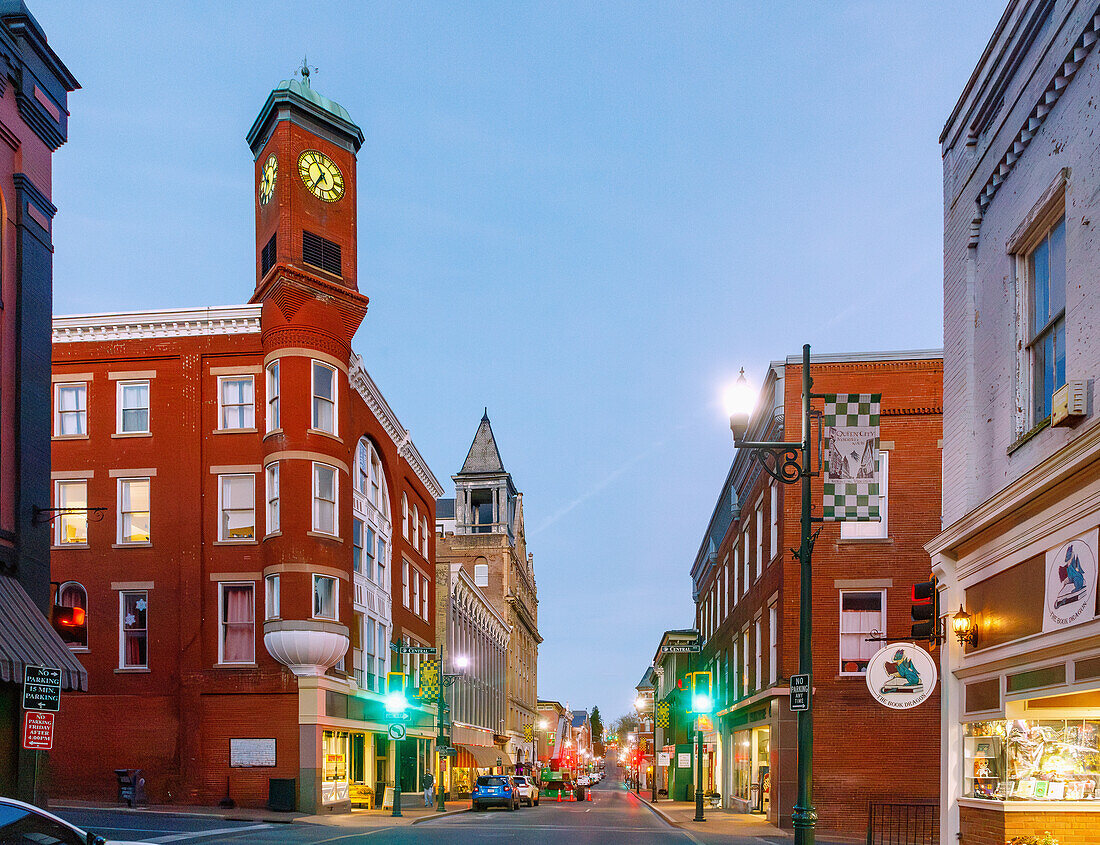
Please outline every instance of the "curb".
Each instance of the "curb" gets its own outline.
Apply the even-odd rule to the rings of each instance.
[[[112,805],[72,804],[60,802],[50,804],[49,808],[51,812],[57,809],[84,811],[114,812],[137,815],[142,814],[165,815],[194,818],[219,819],[229,821],[244,821],[251,822],[290,823],[306,817],[298,816],[291,818],[268,818],[251,816],[233,815],[216,812],[191,812],[184,810],[178,811],[174,809],[160,808],[118,806]]]
[[[644,800],[637,796],[632,792],[627,789],[627,794],[632,797],[635,801],[648,809],[669,825],[681,829],[692,829],[687,826],[674,820],[660,810],[658,806]]]
[[[467,807],[461,809],[449,810],[429,816],[423,816],[415,819],[410,823],[412,825],[437,819],[469,812],[471,812],[471,808]]]

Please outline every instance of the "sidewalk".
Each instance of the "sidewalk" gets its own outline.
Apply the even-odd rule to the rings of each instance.
[[[216,806],[178,805],[151,805],[132,808],[111,802],[58,799],[49,806],[51,811],[68,809],[93,810],[138,814],[145,813],[263,823],[284,824],[294,823],[323,825],[347,828],[378,828],[410,825],[436,818],[468,811],[471,807],[468,799],[447,801],[445,813],[424,807],[421,800],[418,806],[402,806],[402,816],[393,818],[391,810],[355,810],[349,813],[306,814],[295,812],[281,812],[260,808],[241,808],[227,809]]]
[[[793,831],[780,829],[768,823],[763,815],[737,813],[731,810],[706,808],[704,812],[705,822],[694,822],[695,804],[690,802],[661,800],[655,805],[650,802],[648,793],[636,797],[632,791],[627,793],[674,826],[690,831],[704,831],[732,837],[757,837],[769,842],[793,841]],[[814,840],[823,845],[860,845],[864,839],[817,833]]]

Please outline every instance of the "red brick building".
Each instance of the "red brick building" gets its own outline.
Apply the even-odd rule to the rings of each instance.
[[[295,779],[300,810],[342,809],[393,782],[397,755],[410,793],[431,765],[434,723],[427,708],[417,708],[400,751],[388,740],[382,699],[387,671],[400,668],[390,643],[434,644],[434,566],[434,501],[443,491],[350,345],[368,307],[356,284],[356,156],[364,137],[343,108],[309,88],[308,77],[281,82],[271,94],[247,137],[255,158],[257,283],[249,305],[56,318],[54,323],[52,484],[54,507],[75,509],[54,521],[53,570],[63,603],[87,608],[87,641],[73,645],[89,674],[89,694],[73,701],[56,743],[74,764],[56,767],[57,794],[102,799],[115,794],[115,768],[143,768],[152,801],[265,803],[271,779]],[[405,658],[410,682],[418,684],[418,660]]]
[[[813,393],[881,393],[882,521],[874,522],[823,523],[813,551],[814,800],[821,830],[864,834],[870,800],[934,799],[938,791],[939,693],[909,711],[889,710],[870,697],[864,673],[868,660],[885,642],[867,640],[876,635],[891,641],[910,639],[911,585],[929,578],[929,561],[922,545],[939,531],[942,356],[939,351],[812,356]],[[800,546],[800,486],[777,484],[744,450],[738,450],[692,570],[697,625],[705,644],[698,665],[713,672],[716,696],[714,730],[705,735],[704,787],[719,792],[725,807],[763,811],[771,823],[789,828],[796,795],[796,720],[788,705],[789,676],[798,672],[799,563],[790,550]],[[772,363],[749,427],[748,440],[801,441],[801,356]],[[814,479],[815,515],[821,514],[821,477]]]

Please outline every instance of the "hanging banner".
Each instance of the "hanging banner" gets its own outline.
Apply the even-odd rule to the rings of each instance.
[[[423,702],[435,702],[439,696],[440,686],[439,659],[424,659],[420,665],[420,685],[417,690],[416,698]]]
[[[919,646],[906,642],[887,644],[871,658],[866,669],[866,684],[872,696],[880,703],[893,709],[909,709],[925,702],[935,689],[938,679],[938,673],[936,663],[929,653]]]
[[[1046,552],[1045,609],[1043,627],[1044,632],[1058,630],[1094,619],[1097,578],[1097,529],[1093,529]]]
[[[879,422],[881,394],[830,394],[825,396],[822,424],[825,440],[825,450],[822,516],[825,521],[879,521],[880,470],[879,459]]]

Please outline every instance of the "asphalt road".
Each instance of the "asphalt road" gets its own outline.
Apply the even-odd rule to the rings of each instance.
[[[217,845],[221,843],[256,843],[260,845],[323,845],[368,842],[372,845],[405,845],[411,843],[434,845],[469,845],[475,843],[535,842],[539,845],[698,845],[706,839],[691,835],[666,823],[628,793],[612,774],[593,789],[591,802],[540,802],[540,806],[512,811],[494,809],[454,814],[403,827],[356,829],[353,819],[338,826],[311,824],[262,824],[254,822],[231,822],[223,819],[148,813],[126,813],[107,810],[56,810],[58,814],[83,828],[112,839],[183,845]]]

